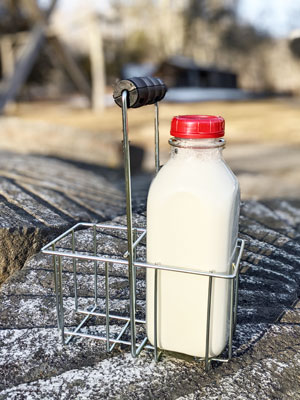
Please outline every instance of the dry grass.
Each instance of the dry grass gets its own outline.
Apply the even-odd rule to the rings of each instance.
[[[161,152],[163,163],[167,158],[170,121],[175,114],[209,114],[222,115],[226,121],[226,138],[228,145],[225,152],[225,158],[238,176],[244,198],[287,197],[300,198],[300,118],[299,101],[284,99],[280,100],[271,100],[236,102],[217,102],[186,104],[161,104],[160,111]],[[41,103],[21,104],[7,114],[12,118],[0,118],[1,132],[0,149],[30,153],[44,154],[114,167],[121,164],[120,142],[122,138],[121,125],[121,110],[116,106],[107,108],[105,112],[97,113],[84,109],[73,109],[65,103]],[[150,106],[135,110],[129,110],[130,142],[145,148],[143,167],[147,169],[153,168],[153,107]]]
[[[166,142],[169,132],[170,121],[174,115],[185,114],[203,114],[222,115],[226,121],[226,136],[229,141],[236,142],[263,142],[294,143],[300,144],[300,117],[299,102],[290,100],[258,100],[254,101],[234,102],[217,102],[162,104],[160,108],[160,122],[162,142]],[[28,120],[40,120],[61,125],[65,125],[82,130],[87,130],[99,133],[111,133],[113,139],[120,138],[121,118],[120,110],[117,106],[108,108],[103,112],[97,113],[84,109],[72,109],[65,104],[57,103],[29,103],[18,105],[12,114]],[[142,109],[129,110],[130,131],[132,140],[145,146],[148,142],[152,143],[153,137],[152,129],[153,125],[153,108],[149,106]]]

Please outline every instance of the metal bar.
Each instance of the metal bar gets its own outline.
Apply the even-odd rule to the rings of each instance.
[[[97,285],[98,287],[97,270],[97,260],[95,260],[94,263],[94,301],[96,306],[97,304],[98,294],[98,290]],[[94,253],[95,258],[97,255],[97,245],[96,232],[96,228],[94,224],[93,229],[93,237]]]
[[[146,234],[146,230],[137,238],[138,239],[134,241],[133,245],[133,249],[135,250],[137,246],[143,238],[144,238]],[[129,253],[128,254],[128,250],[124,253],[123,257],[126,258],[127,258]],[[134,228],[134,231],[138,232],[137,228]]]
[[[61,328],[60,319],[60,305],[59,301],[58,282],[58,273],[56,261],[56,257],[54,254],[53,258],[54,276],[54,282],[56,301],[56,306],[57,318],[58,326],[59,332]],[[53,249],[55,252],[55,246],[53,243]]]
[[[234,312],[233,325],[233,331],[235,331],[237,323],[237,316],[238,300],[238,296],[239,278],[239,265],[237,265],[237,274],[235,280],[234,278],[235,284],[234,302],[234,309],[233,314]]]
[[[136,269],[135,265],[133,264],[133,277],[132,275],[134,286],[134,292],[135,296],[134,301],[134,313],[136,313]],[[133,263],[134,263],[135,263],[136,259],[136,247],[132,247],[133,251],[132,257]],[[137,239],[137,232],[135,228],[133,228],[133,244]]]
[[[106,337],[95,335],[66,330],[64,334],[71,336],[77,336],[81,337],[90,338],[103,341],[106,341]],[[110,349],[110,351],[112,351],[116,344],[120,344],[131,345],[131,342],[123,340],[121,340],[117,338],[118,339],[110,339],[110,340],[113,344]],[[152,349],[152,346],[146,345],[144,344],[145,340],[147,343],[147,338],[145,338],[138,348],[139,353],[143,348]],[[127,326],[123,328],[118,337],[122,337],[121,333],[123,334],[130,323],[128,321],[128,325],[126,324]]]
[[[55,244],[60,240],[66,236],[73,230],[74,230],[79,226],[83,224],[81,223],[77,223],[77,224],[70,228],[54,239],[46,245],[43,248],[42,246],[41,252],[43,252],[49,248],[50,247],[54,245],[52,244]]]
[[[227,357],[226,359],[224,358],[212,357],[208,360],[212,361],[227,362],[229,362],[229,360]],[[197,357],[197,361],[205,361],[205,357]]]
[[[234,312],[234,320],[233,322],[234,326],[234,331],[235,331],[237,323],[237,317],[238,297],[239,277],[240,267],[240,263],[245,244],[244,240],[239,239],[238,242],[238,244],[240,247],[237,259],[235,266],[236,274],[235,281],[235,285]]]
[[[94,316],[99,317],[106,317],[106,313],[100,313],[89,311],[78,309],[77,312],[81,314],[85,314]],[[130,317],[125,317],[112,314],[109,314],[109,318],[112,319],[117,319],[123,321],[130,321]],[[138,323],[145,324],[146,322],[145,320],[137,319],[136,318],[136,323]]]
[[[160,162],[159,143],[159,107],[157,101],[155,104],[155,146],[155,167],[156,175],[159,171],[160,167]]]
[[[98,340],[106,341],[106,337],[97,336],[97,335],[88,334],[72,331],[65,330],[65,335],[69,335],[71,337],[65,342],[68,343],[73,339],[73,336],[78,336],[95,339]],[[110,339],[110,342],[114,342],[110,349],[110,353],[118,343],[119,344],[131,345],[131,342],[117,339]],[[143,345],[143,348],[151,350],[154,350],[154,347],[150,345]],[[228,360],[218,359],[211,359],[213,360],[223,362],[228,362]],[[123,334],[127,328],[129,324],[129,320],[125,330],[123,327],[124,331],[122,334]],[[146,338],[145,338],[138,348],[141,346]],[[121,334],[121,332],[119,336],[123,336]],[[159,358],[161,354],[161,352],[160,351]]]
[[[210,326],[211,308],[212,288],[212,279],[213,279],[210,275],[208,285],[208,293],[207,308],[207,312],[206,331],[206,338],[205,357],[205,369],[207,373],[210,369],[210,365],[211,361],[209,358],[210,337]]]
[[[136,352],[137,357],[145,346],[148,340],[148,339],[146,336],[140,345],[139,345],[136,351]]]
[[[86,316],[75,329],[73,332],[74,334],[78,332],[85,324],[91,316],[90,314]],[[72,335],[71,337],[67,339],[66,344],[68,344],[72,339]],[[93,312],[97,307],[95,304],[92,310]],[[67,332],[64,333],[67,334]]]
[[[117,229],[126,231],[127,230],[127,226],[120,225],[106,224],[100,223],[96,224],[90,223],[79,223],[75,225],[78,226],[80,226],[78,225],[89,227],[95,226],[98,228],[107,229],[111,229],[115,230]],[[140,233],[146,232],[146,229],[144,228],[135,228],[138,232],[142,232]]]
[[[62,234],[56,238],[54,239],[41,249],[42,252],[46,251],[46,250],[58,241],[65,237],[66,236],[73,230],[80,226],[89,227],[97,226],[95,227],[98,228],[106,229],[119,230],[127,230],[127,226],[117,225],[102,224],[84,223],[78,223],[72,227]],[[244,240],[242,239],[238,239],[237,243],[237,247],[239,250],[238,258],[236,262],[237,266],[240,262],[241,256],[243,252],[244,246]],[[142,228],[134,228],[137,232],[146,233],[146,229]],[[222,277],[224,276],[219,276]]]
[[[128,327],[130,323],[130,319],[129,318],[127,322],[124,326],[120,332],[116,339],[118,341],[122,336]],[[112,351],[118,342],[116,342],[111,346],[110,351]]]
[[[108,353],[110,350],[110,344],[109,340],[110,334],[110,328],[109,309],[109,271],[108,266],[109,268],[109,263],[106,262],[105,265],[105,279],[106,305],[105,303],[106,309],[106,339],[107,337],[106,345],[106,349]]]
[[[82,226],[83,227],[91,227],[96,226],[96,228],[108,229],[117,230],[122,230],[126,231],[128,227],[120,225],[105,224],[99,223],[99,224],[79,222],[57,237],[50,242],[41,249],[41,251],[47,250],[50,247],[58,241],[60,240],[66,236],[73,230],[75,231],[78,227]],[[138,231],[136,232],[142,232],[140,233],[146,232],[146,229],[142,228],[134,228]]]
[[[154,346],[150,345],[152,344],[147,344],[145,347],[145,349],[149,349],[154,351]]]
[[[73,258],[73,268],[74,286],[74,297],[75,307],[75,311],[77,311],[78,307],[78,302],[77,283],[77,259],[75,258]],[[72,252],[75,253],[75,233],[73,229],[72,232]]]
[[[128,264],[129,282],[130,300],[129,298],[130,306],[130,315],[131,321],[130,325],[131,337],[131,353],[133,357],[136,357],[136,337],[135,314],[135,286],[134,279],[135,275],[134,271],[135,267],[133,263],[133,243],[132,220],[132,206],[131,183],[130,158],[130,150],[128,138],[127,104],[127,97],[128,93],[125,89],[122,93],[122,111],[123,133],[123,140],[124,162],[125,171],[126,193],[126,204],[127,226],[128,253]]]
[[[236,268],[233,274],[225,275],[227,274],[222,274],[207,272],[198,271],[186,269],[172,267],[161,265],[157,265],[140,262],[138,261],[134,263],[136,267],[147,268],[167,271],[178,272],[195,275],[211,277],[223,279],[230,279],[235,278],[237,272]],[[73,254],[67,251],[52,251],[48,250],[43,252],[45,254],[55,255],[81,259],[86,260],[94,261],[95,260],[102,262],[116,263],[119,264],[128,265],[128,260],[106,257],[87,255],[79,253]]]
[[[236,268],[239,268],[239,266],[243,252],[245,244],[245,241],[242,239],[238,239],[237,242],[237,247],[239,247],[239,251],[236,263]]]
[[[137,261],[136,260],[136,249],[137,245],[135,246],[134,247],[134,243],[137,242],[137,233],[136,228],[133,228],[133,247],[132,245],[133,251],[133,262]]]
[[[62,273],[61,256],[59,256],[58,265],[58,284],[60,295],[59,301],[60,305],[60,320],[61,338],[63,345],[64,343],[64,315],[63,302],[62,283]]]
[[[158,276],[157,278],[158,273],[156,269],[154,272],[155,276],[154,274],[154,355],[156,363],[158,360],[158,351],[157,344],[158,340],[157,335],[158,337],[157,316],[157,284]]]
[[[105,337],[89,334],[77,332],[67,331],[66,329],[65,334],[67,335],[74,336],[78,336],[82,337],[95,339],[99,340],[106,341],[106,337]],[[110,339],[110,342],[118,344],[118,343],[120,344],[131,345],[131,342],[122,340]]]
[[[54,244],[55,244],[60,240],[65,237],[71,232],[74,230],[74,231],[79,227],[91,227],[96,226],[96,228],[104,229],[119,230],[127,231],[127,227],[125,226],[120,225],[100,224],[87,223],[79,222],[57,237],[43,247],[42,247],[41,251],[43,252],[45,251]],[[134,228],[140,233],[145,233],[147,229],[141,228]]]
[[[229,329],[229,333],[228,352],[228,359],[230,360],[232,357],[232,342],[234,330],[234,300],[235,295],[234,290],[234,281],[233,279],[230,283],[231,287],[230,288],[230,312]]]

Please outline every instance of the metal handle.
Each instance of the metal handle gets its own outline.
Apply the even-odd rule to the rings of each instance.
[[[167,91],[167,88],[163,81],[159,78],[149,77],[135,77],[126,80],[122,80],[118,82],[115,86],[113,96],[115,103],[121,107],[122,107],[122,92],[126,90],[128,92],[127,101],[127,108],[136,108],[141,107],[147,105],[156,103],[163,99]]]
[[[123,137],[123,145],[125,173],[126,195],[127,234],[128,248],[127,252],[128,260],[128,266],[130,298],[130,321],[131,343],[131,353],[133,357],[136,357],[139,351],[136,347],[136,320],[135,316],[136,310],[136,274],[135,265],[133,229],[132,220],[132,204],[131,181],[130,154],[130,147],[128,137],[128,131],[127,108],[130,107],[137,108],[149,104],[155,104],[155,159],[156,173],[159,169],[159,141],[158,110],[158,102],[164,97],[167,90],[166,86],[160,79],[156,78],[144,77],[146,78],[132,78],[129,80],[122,80],[116,85],[113,96],[116,103],[122,107]]]

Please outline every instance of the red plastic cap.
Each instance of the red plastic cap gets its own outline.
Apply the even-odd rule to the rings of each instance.
[[[218,138],[224,136],[225,122],[224,118],[219,116],[203,115],[180,115],[182,116],[177,116],[172,119],[171,126],[170,135],[179,138],[193,139],[210,138]]]

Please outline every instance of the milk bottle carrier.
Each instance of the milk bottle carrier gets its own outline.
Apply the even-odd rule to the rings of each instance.
[[[205,357],[194,358],[204,362],[206,371],[210,369],[212,361],[227,362],[232,358],[232,341],[237,321],[238,287],[240,262],[245,242],[239,238],[236,243],[235,252],[229,274],[206,272],[148,263],[137,258],[137,249],[146,236],[146,229],[134,227],[132,221],[132,205],[130,159],[128,133],[127,109],[140,107],[150,104],[154,104],[155,114],[155,168],[157,173],[160,167],[159,148],[159,114],[158,103],[165,95],[167,88],[159,78],[145,77],[119,81],[114,90],[114,100],[122,109],[123,135],[123,145],[126,189],[126,204],[127,226],[98,223],[78,223],[53,240],[42,248],[42,252],[52,256],[54,272],[54,280],[58,329],[60,338],[63,344],[67,344],[76,336],[96,339],[106,342],[106,352],[111,352],[117,344],[130,346],[132,357],[137,357],[143,349],[151,349],[154,353],[155,362],[159,360],[163,350],[158,348],[158,283],[160,271],[169,271],[206,277],[208,287],[206,300],[207,304],[205,346]],[[220,356],[210,357],[212,290],[214,280],[227,280],[229,284],[229,329],[227,346]],[[149,342],[145,330],[146,318],[137,318],[136,285],[136,274],[138,269],[150,269],[154,271],[153,297],[154,301],[154,337],[153,346]],[[110,311],[111,296],[110,273],[118,265],[122,265],[127,271],[129,294],[129,315],[118,315]],[[97,254],[97,236],[99,232],[111,234],[119,233],[127,236],[127,250],[121,259]],[[79,292],[78,273],[83,262],[90,262],[93,266],[93,303],[83,309],[79,307],[80,296]],[[64,299],[63,263],[67,261],[72,264],[74,306],[67,308]],[[77,247],[76,235],[85,228],[91,231],[90,238],[93,252],[83,251]],[[105,332],[100,334],[86,332],[82,329],[92,317],[104,320]],[[66,312],[82,315],[82,321],[73,330],[65,328],[65,316]],[[104,307],[99,308],[99,284],[100,266],[104,273],[103,279],[105,298]],[[70,237],[70,246],[61,245],[61,241],[66,237]],[[116,333],[112,326],[112,322],[116,322],[120,330]],[[194,310],[196,319],[198,310]]]

